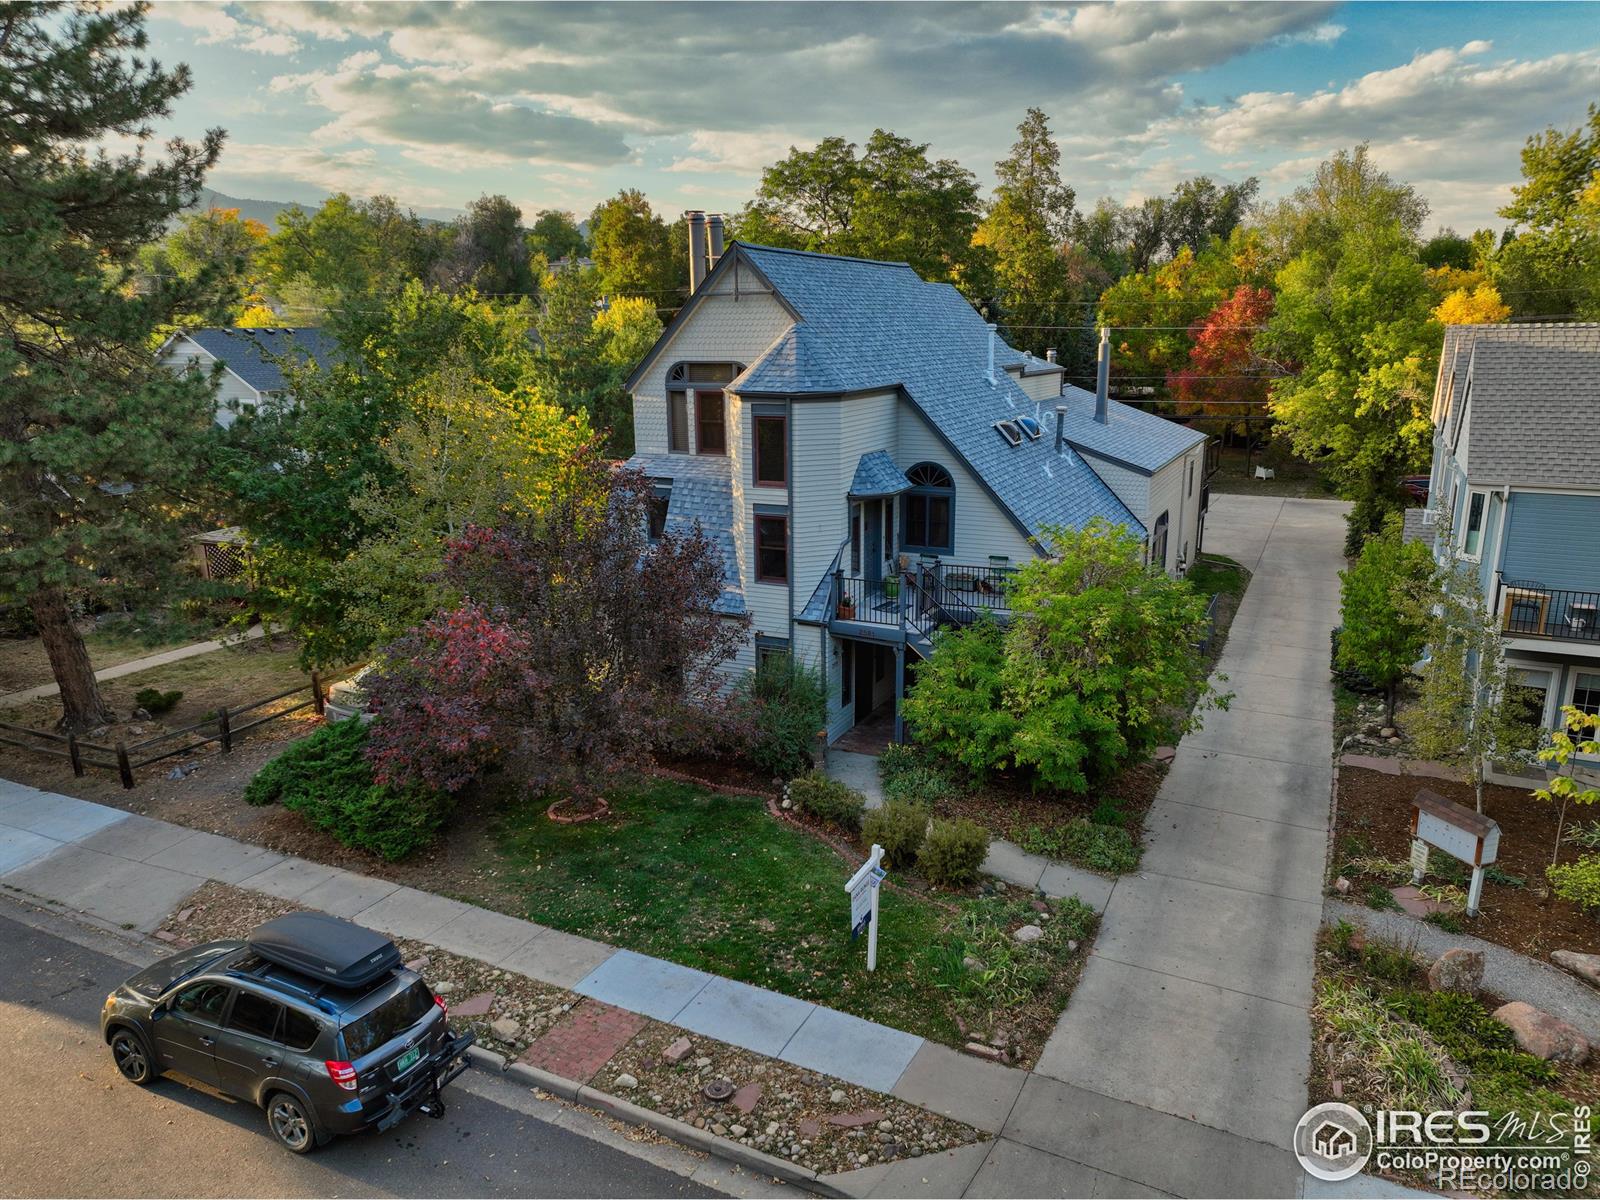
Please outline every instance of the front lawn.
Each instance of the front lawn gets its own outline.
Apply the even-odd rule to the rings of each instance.
[[[876,974],[865,971],[865,942],[850,940],[845,882],[853,867],[822,842],[771,817],[760,799],[716,794],[688,785],[652,780],[609,796],[613,815],[607,820],[564,826],[547,819],[543,801],[513,802],[494,827],[501,854],[496,869],[497,906],[543,924],[823,1004],[952,1045],[999,1033],[1019,1048],[1018,1061],[1031,1064],[1075,982],[1095,920],[1091,911],[1071,901],[1056,903],[1044,922],[1025,894],[974,896],[885,888]],[[1046,937],[1028,947],[1013,941],[1009,932],[1029,922],[1043,924]],[[967,957],[980,961],[981,969],[962,966]]]

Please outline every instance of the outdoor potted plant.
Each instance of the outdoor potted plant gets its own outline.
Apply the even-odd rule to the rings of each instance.
[[[855,616],[855,602],[853,596],[847,593],[843,593],[838,600],[836,614],[839,619],[846,620],[853,620]]]
[[[883,583],[884,594],[887,599],[897,599],[899,592],[899,579],[897,575],[889,575],[884,578]]]

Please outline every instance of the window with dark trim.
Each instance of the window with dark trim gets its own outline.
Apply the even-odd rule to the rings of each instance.
[[[723,455],[727,453],[725,404],[725,397],[723,391],[708,391],[696,390],[694,394],[696,414],[696,453],[704,455]]]
[[[703,442],[696,448],[690,446],[690,396],[693,392],[697,397],[695,422],[699,433],[701,405],[697,398],[715,395],[719,425],[724,421],[721,416],[723,395],[721,386],[731,381],[745,368],[737,363],[691,363],[679,362],[669,370],[666,377],[668,408],[669,452],[688,453],[694,448],[703,453],[726,454],[726,435],[723,429],[721,446],[714,450]]]
[[[779,515],[756,515],[755,521],[756,579],[761,582],[787,583],[789,578],[788,547],[788,517]]]
[[[1151,540],[1151,562],[1165,570],[1168,547],[1169,513],[1164,511],[1156,520]]]
[[[934,463],[918,463],[905,473],[913,488],[905,493],[902,503],[904,511],[902,549],[928,552],[953,553],[953,479],[946,469]]]
[[[670,485],[656,485],[646,500],[647,516],[647,534],[650,542],[655,543],[664,535],[670,504],[671,490]]]
[[[759,414],[754,417],[754,480],[757,486],[786,486],[787,418],[781,415],[767,415]]]
[[[774,638],[758,637],[756,648],[756,670],[758,674],[784,667],[788,662],[790,651],[788,640]]]

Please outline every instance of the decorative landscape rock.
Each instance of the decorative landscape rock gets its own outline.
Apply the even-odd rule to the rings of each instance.
[[[1019,943],[1026,945],[1036,942],[1043,936],[1043,930],[1039,925],[1031,924],[1026,924],[1017,929],[1012,936]]]
[[[1003,1051],[993,1046],[978,1042],[968,1041],[964,1047],[965,1052],[973,1056],[993,1061],[1001,1061],[1004,1056]]]
[[[477,994],[451,1007],[451,1015],[460,1018],[480,1016],[488,1014],[496,998],[494,993],[487,992]]]
[[[1552,961],[1591,985],[1600,989],[1600,955],[1561,950],[1551,952]]]
[[[617,1088],[624,1090],[630,1090],[638,1087],[638,1081],[636,1077],[631,1074],[623,1073],[616,1076],[614,1083]]]
[[[506,1042],[515,1042],[521,1034],[522,1028],[519,1022],[508,1018],[500,1018],[490,1023],[490,1028],[495,1037]]]
[[[675,1064],[683,1061],[692,1051],[693,1047],[689,1039],[680,1037],[667,1047],[662,1056],[667,1062]]]
[[[758,1083],[752,1083],[743,1086],[734,1094],[731,1100],[732,1106],[745,1116],[751,1114],[760,1100],[763,1092],[763,1086]]]
[[[1513,1001],[1496,1010],[1492,1016],[1512,1030],[1518,1046],[1525,1052],[1545,1060],[1580,1065],[1587,1060],[1590,1050],[1588,1042],[1575,1027],[1523,1001]]]
[[[1454,948],[1444,952],[1429,968],[1427,975],[1429,989],[1433,991],[1457,992],[1472,996],[1481,989],[1485,965],[1483,952]]]

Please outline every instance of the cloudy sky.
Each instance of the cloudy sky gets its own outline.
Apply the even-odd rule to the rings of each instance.
[[[735,209],[749,196],[765,163],[832,133],[860,142],[880,125],[958,159],[988,184],[1026,106],[1043,107],[1063,148],[1063,171],[1087,209],[1101,194],[1137,200],[1189,175],[1260,176],[1266,196],[1288,191],[1332,150],[1367,140],[1382,166],[1420,187],[1437,222],[1465,230],[1490,223],[1516,177],[1525,136],[1548,126],[1575,127],[1600,91],[1600,4],[1133,3],[1105,7],[999,3],[796,4],[190,3],[157,2],[150,23],[152,48],[164,62],[189,62],[196,82],[166,133],[222,124],[230,139],[211,186],[255,199],[315,201],[332,191],[387,192],[422,211],[455,210],[484,191],[505,193],[531,213],[550,206],[586,213],[595,201],[626,186],[639,187],[671,218],[686,208]]]

